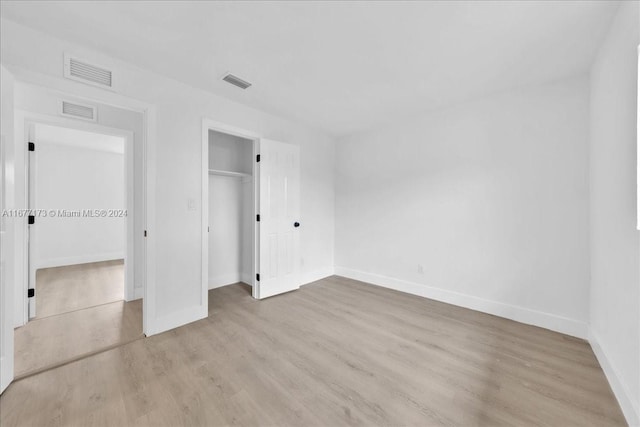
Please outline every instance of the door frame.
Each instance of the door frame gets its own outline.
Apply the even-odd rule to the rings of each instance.
[[[250,140],[252,141],[253,150],[252,169],[253,211],[254,219],[259,209],[259,163],[255,160],[259,152],[259,142],[261,137],[258,133],[213,120],[205,117],[202,122],[202,201],[201,205],[202,225],[201,235],[202,239],[202,283],[203,301],[208,301],[208,272],[209,265],[208,261],[209,247],[208,243],[209,237],[208,227],[209,223],[209,134],[210,130]],[[256,275],[259,270],[259,250],[260,246],[259,237],[259,222],[254,220],[253,235],[253,259],[251,276],[252,296],[257,299],[259,295],[259,283],[256,279]]]
[[[0,348],[0,395],[6,389],[13,380],[14,376],[14,330],[12,314],[14,310],[15,300],[12,293],[15,291],[13,282],[9,285],[7,280],[7,275],[8,267],[6,263],[6,252],[9,246],[6,241],[9,222],[4,216],[0,221],[0,238]],[[1,175],[0,184],[0,208],[3,212],[6,207],[7,182],[6,171],[7,151],[6,153],[7,141],[7,135],[0,133],[0,171]]]
[[[141,141],[142,147],[142,165],[143,182],[142,191],[143,227],[146,234],[143,249],[143,259],[137,261],[146,263],[141,281],[143,288],[143,332],[147,337],[162,330],[156,315],[156,217],[154,208],[156,204],[156,176],[157,106],[149,103],[114,93],[92,88],[83,88],[81,92],[77,84],[70,85],[69,82],[45,79],[22,81],[18,75],[15,83],[36,87],[54,94],[62,99],[73,99],[90,103],[99,103],[140,113],[143,117]],[[17,239],[15,245],[17,274],[22,277],[16,277],[16,283],[28,282],[27,247],[26,241],[27,229],[26,220],[16,221],[13,229],[23,237]],[[20,144],[16,149],[22,151],[28,149],[23,143],[23,137],[17,132],[24,132],[24,115],[48,118],[55,116],[16,110],[14,144]],[[16,327],[21,325],[25,313],[15,313],[10,320]],[[26,170],[24,163],[28,160],[25,154],[19,166],[24,170],[15,170],[25,179],[21,182],[27,183]],[[24,201],[28,200],[28,188],[22,185],[15,190],[23,193]],[[22,206],[26,209],[26,203]]]
[[[125,219],[125,245],[124,258],[125,268],[124,297],[125,301],[131,301],[135,299],[135,283],[134,279],[135,249],[134,219],[136,214],[134,200],[135,181],[134,168],[134,132],[106,126],[91,122],[85,122],[64,117],[46,116],[25,112],[23,116],[24,130],[24,143],[26,147],[29,142],[36,142],[35,157],[27,151],[26,156],[27,197],[28,209],[32,209],[31,203],[37,203],[37,190],[33,181],[37,178],[38,171],[37,167],[38,137],[32,134],[38,125],[47,125],[123,138],[125,142],[124,158],[125,184],[125,208],[127,212]],[[45,268],[47,266],[33,265],[35,244],[39,240],[36,230],[27,224],[26,236],[27,252],[27,272],[26,289],[23,289],[22,295],[27,295],[27,290],[35,287],[36,272],[38,268]],[[25,324],[29,319],[29,299],[25,298]],[[32,158],[36,163],[32,167]]]

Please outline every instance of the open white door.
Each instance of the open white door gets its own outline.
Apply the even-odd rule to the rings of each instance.
[[[28,318],[33,319],[36,315],[36,270],[34,265],[36,245],[36,223],[37,219],[34,214],[37,210],[36,201],[36,186],[37,160],[35,146],[37,138],[35,125],[31,124],[28,128],[27,142],[28,146],[28,161],[29,165],[28,170],[29,174],[28,205],[30,210],[28,220],[28,248],[29,252],[28,261],[28,291],[27,295],[28,299]]]
[[[255,296],[260,299],[294,290],[299,288],[299,217],[300,195],[299,174],[299,146],[269,140],[261,139],[259,143],[260,160],[258,164],[259,176],[259,191],[258,212],[260,216],[259,229],[259,258],[256,271],[260,279],[256,281],[258,291]]]

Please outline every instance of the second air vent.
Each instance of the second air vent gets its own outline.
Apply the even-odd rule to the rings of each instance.
[[[94,121],[97,119],[95,106],[85,105],[70,102],[66,101],[62,101],[62,105],[61,114],[64,116],[76,118],[85,120]]]
[[[240,78],[229,73],[224,76],[222,80],[223,80],[242,89],[246,89],[252,85],[248,82]]]

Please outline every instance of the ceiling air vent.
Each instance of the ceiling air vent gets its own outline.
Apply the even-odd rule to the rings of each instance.
[[[238,77],[228,73],[221,79],[229,83],[242,89],[246,89],[252,85],[248,82],[243,80]]]
[[[97,110],[95,106],[85,105],[75,103],[66,101],[62,101],[61,115],[69,117],[91,121],[97,121]]]
[[[105,68],[90,64],[71,56],[65,55],[65,77],[93,85],[105,88],[113,88],[113,72]]]

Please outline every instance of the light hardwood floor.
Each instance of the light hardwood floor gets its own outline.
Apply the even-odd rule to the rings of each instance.
[[[37,290],[36,305],[36,318],[41,318],[111,302],[124,300],[124,260],[109,261],[40,269],[36,273],[36,286]]]
[[[119,301],[30,321],[27,325],[15,330],[15,374],[20,377],[94,352],[142,337],[142,300],[129,302]]]
[[[20,377],[123,343],[129,342],[142,336],[142,304],[140,300],[127,303],[123,301],[124,291],[124,265],[122,260],[111,261],[42,269],[37,272],[37,317],[15,331],[15,375]]]
[[[502,425],[607,426],[624,425],[624,419],[590,347],[585,341],[531,326],[338,277],[331,277],[307,286],[298,291],[260,301],[253,300],[246,285],[233,285],[209,291],[209,317],[169,332],[134,342],[13,383],[0,399],[0,422],[3,427],[22,425],[152,425],[157,426],[202,425],[336,426],[343,425]]]

